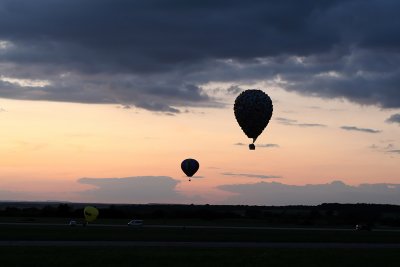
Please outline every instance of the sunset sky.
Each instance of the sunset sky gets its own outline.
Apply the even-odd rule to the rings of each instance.
[[[0,0],[0,200],[64,201],[118,203],[171,203],[276,205],[297,204],[319,204],[325,202],[355,203],[359,202],[400,204],[400,32],[399,1],[362,0],[300,1],[260,1],[96,0]],[[256,151],[250,151],[247,146],[251,142],[241,130],[234,117],[233,104],[241,90],[259,88],[271,96],[274,106],[272,120],[256,142]],[[187,158],[196,158],[200,164],[200,169],[190,183],[180,168],[180,162]]]

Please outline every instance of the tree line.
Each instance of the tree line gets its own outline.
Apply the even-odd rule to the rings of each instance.
[[[224,220],[226,219],[257,222],[268,225],[298,225],[309,226],[352,225],[360,223],[366,223],[376,225],[400,227],[400,206],[394,205],[370,204],[347,204],[325,203],[317,206],[302,206],[298,205],[286,206],[260,206],[238,205],[178,205],[156,204],[136,205],[122,204],[90,204],[96,206],[99,210],[99,218],[131,219],[135,218],[142,219],[156,219],[160,220],[177,219]],[[2,203],[0,206],[0,217],[22,217],[26,218],[47,217],[78,218],[83,218],[83,209],[85,204],[63,203],[53,203],[49,204],[41,203],[25,203],[22,205],[19,203]]]

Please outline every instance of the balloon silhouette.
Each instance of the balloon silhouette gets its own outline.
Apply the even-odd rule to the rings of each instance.
[[[90,222],[95,221],[99,213],[98,209],[92,206],[86,206],[84,209],[84,215],[86,222]]]
[[[268,95],[262,91],[257,89],[250,89],[242,92],[236,99],[234,105],[234,113],[237,121],[243,131],[248,137],[253,139],[253,143],[248,146],[251,151],[255,149],[254,141],[255,142],[257,138],[263,131],[268,124],[272,116],[273,110],[273,106],[272,101]]]
[[[190,177],[191,177],[197,172],[199,168],[199,164],[197,160],[189,158],[184,160],[183,160],[181,164],[181,168],[184,173],[189,177],[189,181],[191,181]]]

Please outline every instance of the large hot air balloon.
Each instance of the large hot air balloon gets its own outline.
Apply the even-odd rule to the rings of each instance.
[[[97,217],[99,213],[98,209],[92,206],[86,206],[84,209],[84,213],[85,221],[88,222],[93,222]]]
[[[272,101],[268,95],[262,91],[257,89],[250,89],[244,91],[236,98],[234,106],[234,112],[236,119],[243,131],[248,137],[253,139],[253,143],[248,146],[251,151],[255,149],[254,141],[255,142],[257,138],[262,132],[268,124],[271,118],[273,110],[273,106]]]
[[[184,173],[189,177],[189,181],[191,181],[190,177],[191,177],[197,172],[199,168],[199,164],[197,160],[189,158],[184,160],[183,160],[181,164],[181,168]]]

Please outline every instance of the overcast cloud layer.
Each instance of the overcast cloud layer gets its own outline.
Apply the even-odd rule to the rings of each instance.
[[[362,104],[376,105],[385,108],[400,108],[400,17],[398,13],[400,2],[396,0],[328,0],[324,1],[310,0],[201,1],[121,0],[34,0],[0,0],[0,97],[23,99],[63,101],[90,103],[119,103],[156,111],[179,113],[182,106],[219,106],[219,102],[203,90],[204,84],[215,81],[231,82],[234,89],[243,82],[274,81],[284,89],[304,94],[329,98],[343,98]]]

